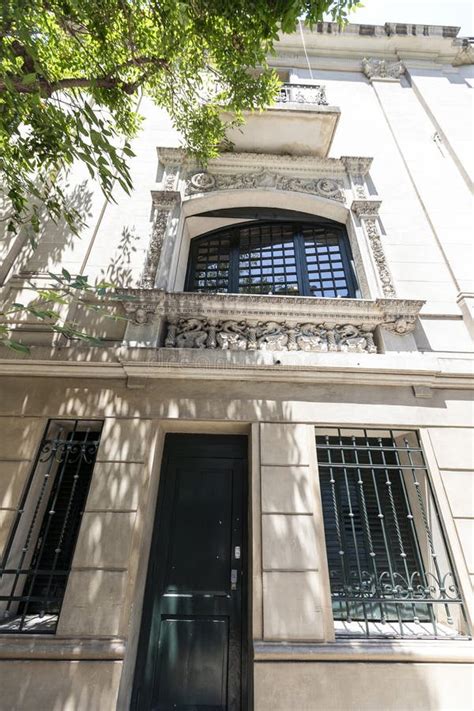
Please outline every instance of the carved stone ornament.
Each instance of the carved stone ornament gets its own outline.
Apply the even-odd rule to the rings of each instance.
[[[292,351],[376,353],[377,349],[374,342],[372,325],[361,325],[326,323],[292,323],[272,321],[223,320],[199,318],[177,318],[168,321],[167,332],[164,344],[164,348],[182,348],[215,349],[238,351]]]
[[[472,38],[463,38],[461,41],[461,48],[451,64],[454,66],[470,65],[474,64],[474,46]]]
[[[154,191],[152,195],[155,212],[151,238],[145,262],[142,279],[142,286],[145,288],[153,288],[155,284],[156,276],[169,218],[170,213],[180,198],[180,193],[173,191]]]
[[[213,175],[206,172],[197,172],[188,179],[185,193],[189,195],[217,190],[271,188],[281,190],[308,193],[345,203],[343,188],[343,181],[325,177],[314,179],[309,179],[287,176],[275,173],[263,169],[256,172],[222,175]]]
[[[351,174],[364,176],[368,174],[370,170],[373,161],[372,157],[344,156],[342,156],[340,160],[344,165],[346,169],[347,173]]]
[[[386,317],[386,319],[382,325],[384,329],[385,329],[399,335],[405,335],[414,331],[416,326],[416,320],[417,320],[415,316],[407,316],[398,318],[392,317]]]
[[[352,201],[351,209],[361,220],[366,232],[374,259],[381,284],[384,296],[392,298],[396,296],[396,292],[388,266],[382,243],[377,225],[377,218],[381,202],[380,200],[366,199],[360,199]]]
[[[362,61],[362,71],[370,80],[377,79],[391,79],[395,80],[399,79],[401,75],[405,73],[405,67],[401,61],[395,62],[387,62],[386,60],[373,58],[368,59],[364,58]]]
[[[168,325],[165,347],[193,347],[247,350],[270,350],[271,344],[278,345],[284,350],[325,350],[324,342],[329,350],[356,350],[364,344],[347,339],[368,338],[367,345],[363,350],[372,353],[370,336],[379,326],[401,335],[413,330],[424,301],[390,298],[381,298],[374,300],[241,294],[185,292],[167,292],[156,289],[121,289],[124,307],[136,325],[164,320]],[[335,339],[336,349],[332,340],[332,331]]]
[[[140,326],[152,323],[156,310],[156,303],[140,301],[142,302],[124,301],[123,305],[129,319],[136,326]]]
[[[396,293],[388,266],[377,226],[376,219],[372,217],[363,219],[364,226],[368,238],[377,269],[379,278],[381,283],[384,296],[389,297],[395,297]]]
[[[368,217],[374,217],[378,216],[379,211],[381,204],[381,200],[367,199],[358,199],[353,201],[351,205],[351,209],[357,216],[361,218]]]

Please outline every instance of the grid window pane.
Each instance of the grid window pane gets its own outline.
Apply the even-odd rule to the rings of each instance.
[[[207,240],[200,240],[197,244],[197,250],[194,259],[194,268],[192,273],[191,290],[201,292],[216,292],[228,290],[229,274],[230,246],[230,237],[227,233]]]
[[[327,229],[319,227],[304,227],[303,232],[308,276],[311,294],[315,296],[332,297],[351,297],[351,291],[347,276],[342,269],[342,243],[338,234]]]
[[[207,237],[199,238],[193,243],[186,287],[191,291],[245,293],[331,297],[355,297],[353,278],[350,273],[350,263],[346,253],[346,241],[342,231],[327,224],[301,224],[278,222],[261,222],[226,228]]]
[[[257,225],[247,228],[243,228],[240,232],[240,252],[238,282],[238,293],[247,293],[292,295],[299,294],[294,241],[292,227],[287,225]],[[251,268],[250,274],[243,269],[247,255],[250,257]]]

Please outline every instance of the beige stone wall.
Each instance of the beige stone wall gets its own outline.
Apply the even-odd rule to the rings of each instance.
[[[469,573],[474,588],[474,427],[465,428],[429,428],[429,435],[433,448],[456,531],[463,554],[465,565]]]
[[[2,660],[0,667],[0,711],[111,711],[115,708],[119,681],[122,667],[121,662],[91,661],[32,660],[26,661],[13,660],[7,661]]]
[[[104,424],[92,482],[82,522],[58,627],[58,634],[71,635],[118,635],[126,633],[124,611],[136,520],[141,490],[147,484],[148,474],[146,456],[150,446],[151,428],[148,420],[107,418]]]
[[[330,603],[321,511],[316,485],[315,448],[314,429],[307,425],[262,423],[260,428],[262,559],[263,581],[263,638],[267,640],[324,640],[332,637],[330,623]]]
[[[42,418],[22,417],[10,418],[0,417],[1,434],[0,439],[0,560],[21,502],[21,497],[34,461],[40,440],[46,425],[47,420]]]
[[[101,443],[56,637],[39,645],[26,637],[0,641],[1,667],[8,708],[19,708],[17,696],[25,688],[24,705],[27,710],[34,678],[41,679],[39,700],[49,699],[47,708],[76,709],[115,708],[120,688],[118,708],[125,710],[131,685],[140,618],[140,609],[158,483],[163,433],[170,430],[203,432],[236,431],[250,433],[253,586],[252,595],[254,639],[272,643],[329,643],[333,635],[315,457],[314,425],[364,425],[420,428],[428,448],[428,460],[448,525],[448,536],[456,536],[455,560],[459,571],[473,574],[467,529],[473,523],[466,490],[473,468],[470,394],[459,390],[432,391],[430,398],[418,398],[410,387],[354,386],[190,380],[150,380],[143,389],[127,388],[125,382],[28,378],[4,382],[0,404],[1,430],[9,435],[0,439],[2,530],[5,537],[48,419],[73,416],[105,419]],[[449,664],[450,642],[445,644],[446,664],[366,664],[326,661],[257,661],[255,668],[256,709],[310,709],[393,708],[380,681],[385,674],[404,687],[403,709],[463,709],[462,685],[465,689],[465,666]],[[443,674],[455,690],[450,697],[438,681]],[[5,660],[7,643],[14,644],[16,661]],[[123,640],[122,649],[110,660],[113,640]],[[101,640],[99,647],[84,652],[91,639]],[[340,673],[347,682],[338,683]],[[287,705],[290,690],[293,701]]]
[[[471,711],[473,702],[472,679],[472,666],[468,664],[393,663],[347,662],[326,663],[319,662],[268,662],[256,664],[254,669],[255,711],[354,711]]]

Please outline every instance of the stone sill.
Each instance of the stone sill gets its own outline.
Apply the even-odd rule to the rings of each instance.
[[[266,642],[258,641],[254,642],[254,662],[310,662],[323,661],[330,662],[334,661],[359,662],[394,662],[417,663],[423,662],[472,664],[474,657],[474,646],[471,640],[394,640],[390,641],[370,640],[348,640],[317,644],[285,643]]]
[[[218,293],[212,294],[193,292],[160,292],[156,290],[131,290],[121,292],[134,297],[134,301],[125,302],[125,306],[137,307],[137,302],[156,303],[156,312],[167,316],[194,317],[204,316],[220,318],[242,317],[264,319],[275,318],[289,320],[293,322],[316,319],[356,324],[362,322],[372,323],[379,326],[383,321],[390,322],[400,319],[416,318],[425,302],[420,300],[394,299],[380,298],[373,300],[349,298],[326,298],[295,296],[237,294]]]
[[[119,637],[75,637],[56,635],[23,634],[19,635],[11,634],[2,634],[0,638],[0,659],[16,660],[25,659],[84,660],[123,660],[125,653],[126,639]]]

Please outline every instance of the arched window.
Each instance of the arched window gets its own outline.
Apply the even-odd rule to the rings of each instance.
[[[194,239],[192,243],[186,283],[187,291],[313,296],[318,297],[357,297],[357,284],[351,262],[350,246],[344,228],[336,223],[325,221],[300,222],[260,221],[223,228]]]

